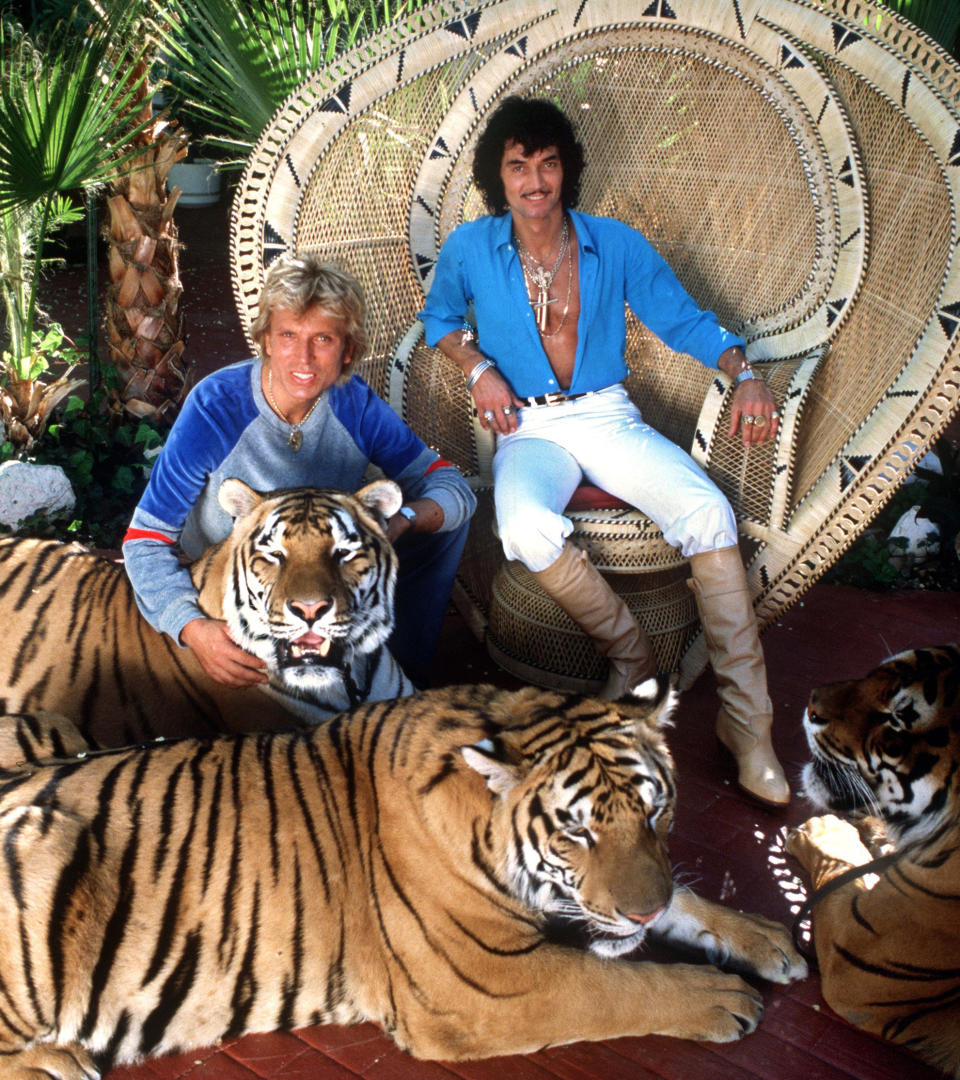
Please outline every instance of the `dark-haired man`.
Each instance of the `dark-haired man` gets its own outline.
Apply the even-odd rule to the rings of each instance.
[[[582,478],[644,511],[690,560],[692,580],[722,698],[717,733],[738,760],[740,786],[760,800],[780,806],[789,801],[789,788],[770,741],[772,713],[754,615],[738,546],[736,522],[728,501],[686,453],[647,425],[625,392],[625,305],[672,348],[720,369],[735,382],[730,436],[739,429],[747,446],[775,437],[778,419],[773,394],[750,369],[741,339],[720,327],[714,314],[700,310],[644,236],[619,221],[576,213],[584,154],[567,117],[549,101],[509,97],[496,109],[477,144],[473,176],[491,214],[458,227],[442,248],[423,314],[428,344],[435,344],[462,369],[482,423],[498,434],[493,466],[498,531],[507,557],[522,560],[548,594],[589,634],[611,667],[604,695],[615,699],[655,670],[648,639],[622,601],[569,538],[573,525],[563,510]],[[471,305],[475,314],[476,332],[464,320]]]

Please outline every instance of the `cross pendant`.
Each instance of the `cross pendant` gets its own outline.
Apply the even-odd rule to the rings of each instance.
[[[536,301],[531,301],[531,306],[536,313],[538,329],[542,332],[546,331],[547,325],[548,305],[557,302],[557,298],[549,298],[545,289],[539,287]]]

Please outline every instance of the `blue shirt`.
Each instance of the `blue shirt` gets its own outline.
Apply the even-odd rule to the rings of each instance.
[[[471,518],[476,499],[458,470],[425,445],[357,375],[325,391],[302,426],[302,448],[295,454],[288,445],[291,428],[274,413],[264,398],[260,381],[261,363],[255,359],[234,364],[205,377],[190,393],[151,472],[149,483],[136,509],[123,545],[125,565],[141,612],[154,627],[177,640],[184,625],[201,614],[189,571],[179,564],[178,547],[192,559],[229,534],[233,521],[217,501],[222,479],[235,476],[261,492],[301,486],[332,487],[352,492],[362,486],[366,469],[372,463],[401,485],[406,499],[431,498],[444,510],[443,531],[455,529]]]
[[[580,303],[576,357],[569,393],[593,391],[621,382],[627,374],[625,304],[646,327],[675,351],[690,354],[706,366],[715,367],[722,352],[745,341],[722,328],[713,312],[701,310],[682,286],[670,267],[640,232],[615,219],[590,216],[570,210],[578,247]],[[493,359],[518,396],[528,397],[560,389],[540,339],[512,235],[512,216],[508,213],[497,217],[487,216],[462,224],[449,236],[440,253],[424,309],[421,313],[427,344],[434,345],[447,334],[462,328],[470,305],[474,309],[479,351]]]

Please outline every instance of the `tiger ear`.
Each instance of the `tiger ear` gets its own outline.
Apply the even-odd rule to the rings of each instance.
[[[672,674],[661,674],[650,678],[630,689],[620,703],[634,708],[627,708],[625,719],[638,707],[642,708],[642,718],[648,723],[660,729],[672,726],[674,713],[679,702],[676,676]]]
[[[403,493],[398,484],[388,479],[378,479],[364,486],[355,493],[355,497],[365,506],[379,516],[384,523],[398,511],[403,501]]]
[[[494,745],[487,739],[477,744],[461,747],[461,755],[468,766],[482,775],[491,791],[500,796],[507,794],[520,781],[520,775],[516,768],[494,757]]]
[[[263,497],[241,480],[237,478],[227,478],[222,482],[218,492],[218,500],[221,507],[235,519],[241,518],[250,512],[261,502]]]

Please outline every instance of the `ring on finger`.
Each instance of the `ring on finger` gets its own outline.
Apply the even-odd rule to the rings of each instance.
[[[771,420],[776,420],[779,416],[779,412],[775,409],[771,414]]]
[[[494,420],[495,416],[494,412],[488,409],[484,411],[483,416],[486,421],[490,423]]]
[[[508,404],[503,406],[503,412],[504,416],[509,416],[513,413],[514,409],[511,405]]]
[[[755,423],[755,418],[753,414],[742,415],[742,423],[747,425],[751,425]]]
[[[754,426],[761,427],[766,425],[767,421],[766,417],[761,414],[754,417]]]

